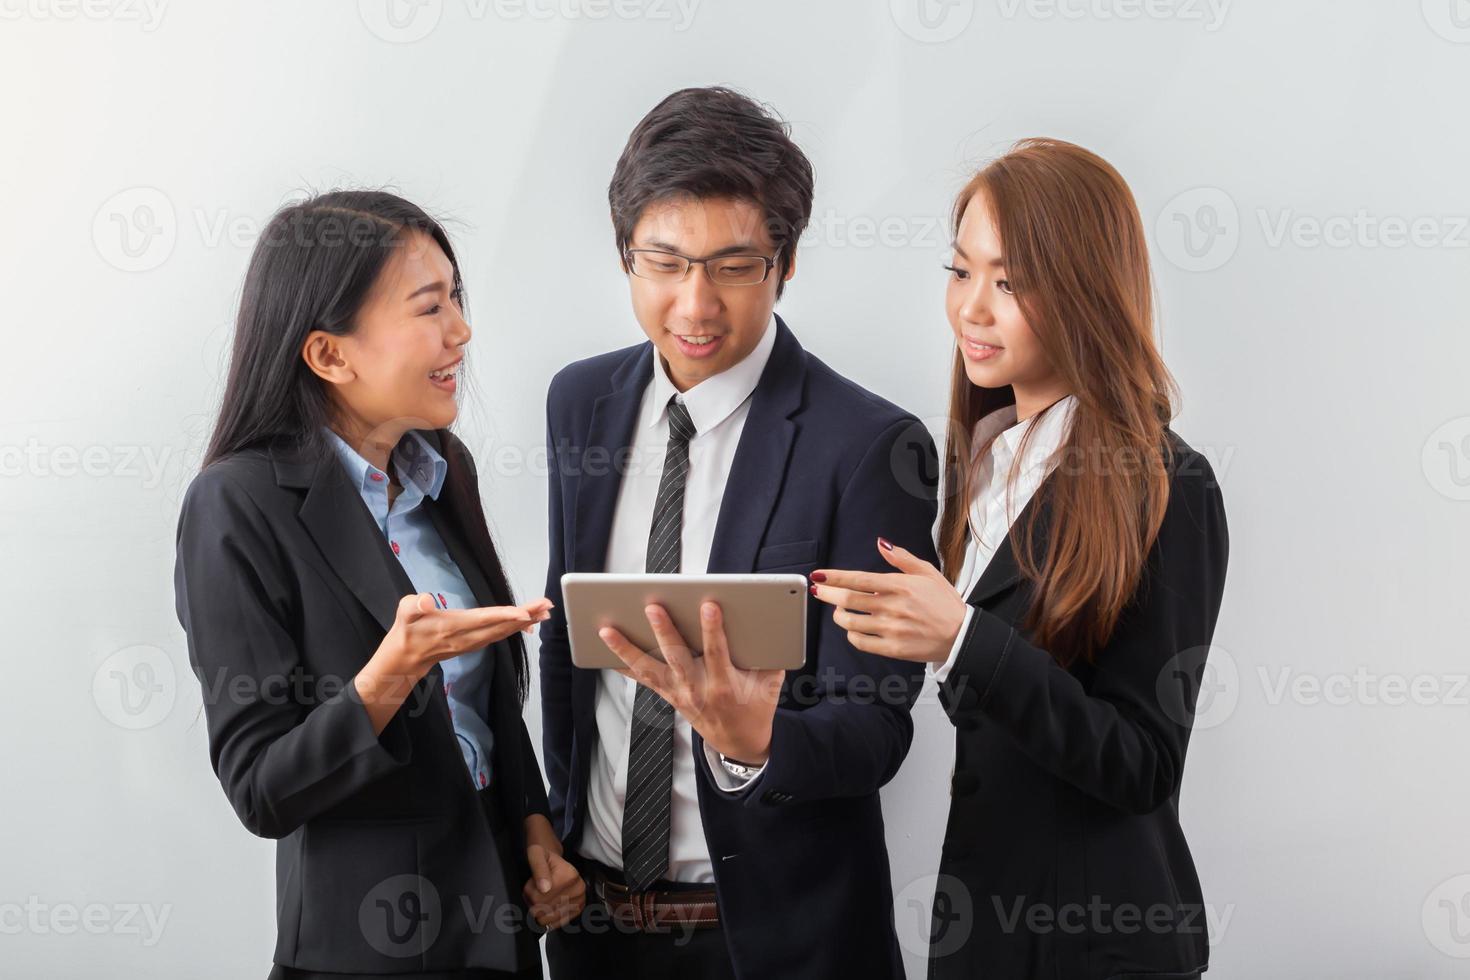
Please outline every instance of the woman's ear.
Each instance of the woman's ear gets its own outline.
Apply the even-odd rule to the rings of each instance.
[[[325,381],[335,384],[341,384],[355,379],[356,375],[344,357],[340,342],[341,338],[322,330],[313,330],[308,335],[302,349],[302,357],[310,370]]]

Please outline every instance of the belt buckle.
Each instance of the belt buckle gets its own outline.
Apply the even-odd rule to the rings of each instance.
[[[639,932],[660,934],[673,931],[675,925],[686,926],[686,911],[672,897],[655,889],[635,891],[614,881],[599,869],[594,876],[593,887],[594,894],[614,916],[615,921],[623,922]],[[672,899],[666,903],[666,917],[660,915],[658,907],[660,895]]]
[[[652,892],[634,891],[626,886],[618,884],[599,871],[594,884],[594,892],[615,919],[626,919],[630,926],[640,932],[652,932],[654,899]],[[615,889],[622,894],[610,898],[610,892]],[[614,902],[621,910],[621,914],[614,906]]]

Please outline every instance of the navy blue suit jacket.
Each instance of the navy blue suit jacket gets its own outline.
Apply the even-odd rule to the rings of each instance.
[[[878,789],[895,775],[913,739],[910,709],[922,682],[922,667],[863,654],[852,647],[825,607],[811,599],[805,668],[787,673],[775,719],[769,763],[753,785],[739,794],[725,794],[714,785],[697,731],[694,740],[699,802],[728,946],[739,977],[903,977]],[[933,442],[916,418],[844,378],[804,350],[778,316],[776,345],[755,391],[718,514],[708,572],[806,573],[821,566],[892,572],[876,551],[879,535],[934,561],[931,533],[936,515],[937,464]],[[548,396],[550,559],[546,593],[558,606],[540,629],[544,746],[553,822],[570,849],[580,840],[586,814],[590,759],[597,737],[594,707],[597,673],[573,667],[561,605],[561,574],[603,571],[621,478],[616,461],[630,444],[644,390],[652,375],[652,344],[646,343],[571,364],[554,378]]]

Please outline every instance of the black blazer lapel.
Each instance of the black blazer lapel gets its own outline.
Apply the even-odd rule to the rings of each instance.
[[[644,390],[652,377],[652,347],[650,343],[638,347],[634,356],[614,373],[611,379],[613,390],[597,399],[594,404],[585,447],[571,447],[573,455],[569,463],[580,468],[575,504],[572,547],[573,561],[569,571],[604,572],[615,505],[621,485],[627,450],[631,443]]]
[[[805,352],[781,319],[776,316],[777,336],[768,362],[757,385],[726,484],[715,531],[707,571],[713,573],[745,573],[753,571],[757,552],[783,483],[796,428],[790,417],[800,408],[806,375]]]
[[[1038,546],[1047,539],[1051,510],[1046,494],[1050,483],[1049,478],[1041,484],[1018,516],[966,600],[970,605],[981,605],[1024,579],[1014,549],[1014,540],[1017,528],[1024,526],[1023,522],[1031,520],[1031,513],[1035,511],[1034,539]]]
[[[1007,535],[965,601],[971,605],[979,606],[1020,581],[1022,577],[1011,544],[1011,537]]]
[[[278,485],[308,488],[298,515],[334,571],[386,632],[392,627],[399,598],[416,590],[393,555],[356,488],[352,487],[340,462],[331,453],[318,460],[307,459],[299,449],[276,446],[271,449]]]

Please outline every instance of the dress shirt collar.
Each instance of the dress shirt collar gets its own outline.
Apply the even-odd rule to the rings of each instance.
[[[993,437],[992,452],[1009,460],[1013,459],[1028,429],[1035,426],[1018,471],[1024,473],[1037,466],[1044,465],[1059,448],[1069,432],[1077,401],[1076,395],[1067,395],[1053,404],[1050,408],[1018,423],[1015,406],[1011,405],[991,412],[976,423],[972,443],[977,449]]]
[[[707,432],[724,421],[754,392],[770,357],[777,334],[773,315],[756,347],[742,360],[730,368],[701,382],[682,394],[681,401],[688,410],[697,434]],[[673,396],[680,394],[669,377],[664,363],[655,346],[651,353],[655,363],[652,377],[653,393],[650,416],[644,424],[651,427],[666,417],[668,403]]]
[[[1058,449],[1066,437],[1077,401],[1075,395],[1068,395],[1041,412],[1023,422],[1011,424],[1000,433],[1000,437],[1013,457],[1028,429],[1034,427],[1027,453],[1028,461],[1035,462],[1039,458],[1048,457]],[[1015,409],[1012,405],[1009,410],[1011,419],[1015,418]]]
[[[1007,518],[1006,523],[994,525],[992,533],[1006,531],[1013,518],[1029,501],[1055,461],[1055,456],[1068,433],[1076,404],[1076,396],[1068,395],[1046,410],[1022,422],[1015,422],[1016,408],[1011,405],[991,413],[976,423],[974,445],[977,451],[992,434],[995,438],[991,444],[989,477],[974,488],[968,515],[972,536],[982,541],[981,529],[988,529],[988,507],[1003,500]],[[1016,466],[1015,453],[1028,429],[1034,426],[1035,430],[1026,444],[1023,457]]]
[[[401,485],[416,487],[422,495],[437,499],[443,485],[447,471],[447,461],[428,442],[422,434],[415,430],[409,430],[394,449],[391,458]],[[386,474],[370,463],[334,431],[328,427],[323,428],[359,492],[365,494],[380,490],[385,491]]]

